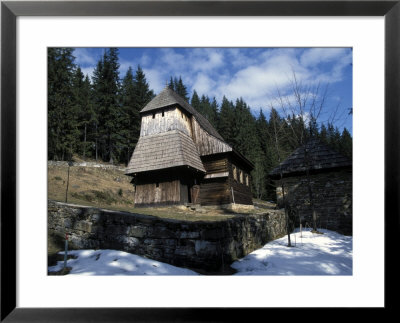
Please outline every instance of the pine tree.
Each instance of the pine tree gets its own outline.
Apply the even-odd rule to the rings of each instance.
[[[175,87],[173,77],[172,79],[172,75],[170,78],[170,82],[169,82],[168,86],[170,89],[175,91]]]
[[[256,123],[256,128],[257,134],[260,139],[260,144],[261,148],[264,153],[265,154],[268,150],[268,138],[269,140],[268,131],[268,124],[265,116],[262,110],[263,109],[260,109],[259,114],[259,116]]]
[[[117,158],[122,148],[121,144],[123,140],[123,136],[120,132],[124,116],[120,107],[119,88],[119,76],[118,49],[114,48],[109,48],[104,54],[102,59],[99,61],[94,74],[94,87],[96,99],[98,120],[97,131],[98,146],[103,160],[113,163]]]
[[[340,152],[345,156],[351,159],[352,161],[352,138],[349,131],[345,128],[344,129],[342,132],[340,140]]]
[[[268,177],[268,173],[276,166],[277,160],[276,153],[274,149],[274,143],[272,139],[272,135],[269,131],[269,124],[261,108],[256,123],[256,128],[257,136],[259,139],[261,151],[260,158],[257,162],[262,165],[264,173],[264,178],[260,183],[264,186],[260,190],[262,198],[267,198],[274,201],[276,194],[273,185]]]
[[[73,83],[75,66],[73,52],[73,48],[49,48],[48,51],[48,158],[56,160],[70,160],[76,147],[77,137],[77,121],[74,114],[73,91]]]
[[[328,142],[328,136],[327,129],[325,125],[326,124],[322,124],[320,128],[319,135],[319,137],[321,141],[322,142],[327,144]]]
[[[132,146],[130,150],[131,152],[135,147],[137,142],[140,134],[140,130],[141,120],[139,112],[144,108],[146,104],[152,100],[155,96],[153,90],[150,90],[144,73],[141,67],[138,65],[133,82],[133,95],[130,115],[131,117],[131,142]]]
[[[190,103],[192,107],[194,107],[198,112],[200,108],[200,99],[195,89],[193,92],[193,93]]]
[[[125,151],[126,155],[121,158],[128,163],[135,144],[136,144],[138,136],[138,132],[140,131],[140,117],[135,100],[136,95],[135,90],[135,86],[133,72],[130,66],[125,76],[122,81],[121,90],[121,98],[122,110],[125,117],[124,119],[122,132],[123,132]]]
[[[174,81],[175,92],[185,99],[187,101],[189,101],[188,92],[187,93],[187,88],[183,83],[183,82],[180,75],[179,79],[175,83]]]
[[[212,124],[214,128],[217,128],[219,115],[218,114],[218,104],[215,97],[213,97],[213,99],[210,105],[210,116],[209,120],[211,124]]]
[[[134,83],[134,100],[135,104],[134,108],[139,112],[140,110],[144,108],[145,105],[153,99],[155,95],[154,94],[153,90],[150,90],[144,73],[141,67],[139,65],[138,67],[135,74]],[[139,119],[139,123],[140,125],[140,121]],[[139,125],[139,129],[140,131],[140,127]]]
[[[171,75],[170,79],[170,83],[169,81],[168,87],[174,91],[178,94],[188,102],[189,102],[189,100],[187,88],[183,83],[181,76],[180,75],[179,79],[176,77],[173,78]]]
[[[91,144],[88,140],[88,134],[90,131],[90,124],[92,117],[93,112],[92,108],[91,95],[91,85],[88,76],[84,77],[79,65],[75,73],[73,81],[73,91],[74,95],[73,99],[75,108],[74,109],[74,113],[77,120],[79,131],[77,140],[76,144],[77,148],[77,152],[85,158],[90,149]]]
[[[100,121],[100,114],[103,109],[102,106],[104,103],[103,93],[105,92],[104,87],[105,89],[103,70],[104,62],[102,57],[98,62],[95,69],[93,73],[92,97],[92,101],[94,108],[94,112],[95,118],[92,119],[92,125],[94,130],[93,134],[95,146],[94,149],[94,153],[96,161],[98,160],[100,152],[101,141],[99,128],[100,130],[101,126],[99,126]]]
[[[224,95],[222,102],[220,110],[218,123],[217,128],[218,131],[225,140],[227,142],[232,145],[234,141],[233,127],[234,125],[234,106],[232,102],[228,101],[228,100]]]
[[[212,104],[210,101],[209,97],[204,95],[203,94],[200,100],[198,111],[215,127],[217,126],[218,114],[218,105],[214,97]]]

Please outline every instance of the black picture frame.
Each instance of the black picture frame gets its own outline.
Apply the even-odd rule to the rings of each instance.
[[[399,229],[399,149],[400,93],[400,0],[390,1],[385,0],[375,1],[273,1],[264,0],[260,1],[88,1],[60,1],[2,1],[1,6],[1,242],[1,321],[8,322],[125,322],[132,321],[173,322],[236,321],[245,314],[251,322],[257,315],[266,316],[265,309],[234,308],[142,308],[16,308],[16,275],[16,166],[17,162],[16,149],[16,20],[18,16],[384,16],[385,20],[385,190],[385,306],[383,310],[390,311],[396,306],[395,297],[391,295],[390,289],[399,285],[398,274],[391,273],[398,250],[392,239],[398,237]],[[286,315],[288,309],[280,308],[278,315]],[[325,309],[333,315],[335,309]],[[378,314],[381,319],[381,309],[377,309]],[[373,177],[373,169],[369,175]]]

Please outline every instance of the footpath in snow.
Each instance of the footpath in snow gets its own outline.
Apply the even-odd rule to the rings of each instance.
[[[231,267],[237,270],[236,275],[352,275],[352,236],[344,236],[332,231],[320,229],[323,234],[315,234],[308,230],[301,233],[297,230],[291,234],[291,240],[293,247],[287,247],[287,236],[268,243],[263,247],[249,254],[245,257],[233,263]],[[72,268],[68,275],[200,275],[195,272],[185,268],[181,268],[121,251],[111,250],[74,250],[67,254],[77,258],[67,260],[67,266]],[[63,261],[59,261],[56,266],[48,267],[49,272],[60,271],[63,267]]]

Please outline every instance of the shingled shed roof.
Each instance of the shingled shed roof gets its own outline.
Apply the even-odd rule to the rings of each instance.
[[[171,89],[167,86],[140,111],[142,113],[148,112],[156,110],[174,105],[178,105],[182,108],[187,112],[195,117],[200,126],[211,135],[225,142],[223,138],[215,129],[207,119],[203,116],[184,99]]]
[[[316,139],[312,139],[302,146],[297,149],[285,160],[268,174],[272,178],[278,178],[280,175],[280,170],[282,169],[283,176],[292,175],[300,173],[304,173],[307,169],[307,163],[309,166],[309,171],[320,171],[338,168],[351,167],[352,163],[349,159],[338,153]],[[307,155],[308,163],[306,159],[306,148],[307,150]]]
[[[160,134],[146,136],[140,137],[128,166],[124,174],[131,174],[180,166],[188,166],[203,172],[205,172],[205,170],[193,141],[190,137],[180,131],[175,130]]]

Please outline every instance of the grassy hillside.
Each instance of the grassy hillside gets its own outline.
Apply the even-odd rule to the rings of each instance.
[[[134,207],[134,193],[133,186],[130,182],[131,178],[123,174],[123,170],[113,169],[107,169],[99,167],[91,167],[71,166],[70,169],[67,202],[70,203],[85,205],[108,208],[113,207],[114,209],[127,210]],[[68,166],[48,165],[48,198],[57,201],[65,202],[66,198],[66,194],[68,173]]]

